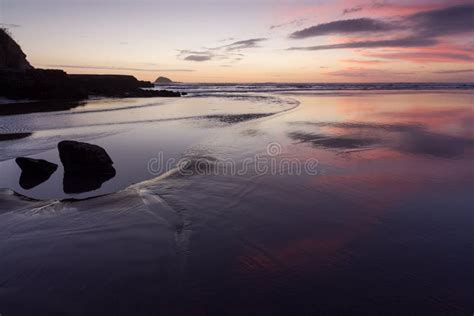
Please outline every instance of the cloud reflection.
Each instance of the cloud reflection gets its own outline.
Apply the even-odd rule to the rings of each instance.
[[[442,158],[454,158],[462,156],[468,150],[474,148],[474,140],[468,137],[456,136],[430,132],[426,130],[424,126],[420,125],[400,124],[376,124],[368,122],[295,122],[293,124],[301,128],[308,127],[313,130],[295,131],[287,133],[291,139],[304,143],[309,143],[316,147],[330,149],[346,150],[361,149],[369,149],[383,146],[404,153]],[[320,129],[325,129],[323,134]],[[318,128],[316,133],[313,129]],[[338,131],[330,130],[336,128]]]

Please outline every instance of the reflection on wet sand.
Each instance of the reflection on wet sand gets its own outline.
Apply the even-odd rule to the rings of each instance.
[[[8,133],[6,134],[0,134],[0,141],[16,140],[28,137],[32,135],[32,133]]]
[[[99,173],[91,172],[93,173],[76,172],[78,173],[66,172],[64,173],[63,184],[63,191],[67,194],[75,194],[87,192],[96,190],[100,188],[103,183],[115,177],[116,173],[115,169],[113,167],[106,173]]]
[[[465,137],[455,136],[436,133],[426,131],[423,125],[393,124],[395,125],[379,124],[374,124],[367,122],[292,122],[292,125],[305,127],[332,128],[333,134],[314,133],[310,128],[309,131],[299,131],[289,132],[288,136],[292,139],[305,143],[310,143],[314,146],[318,147],[338,149],[343,150],[376,148],[373,146],[385,146],[401,152],[438,157],[453,158],[462,155],[468,150],[473,148],[474,144],[474,139]]]
[[[355,93],[334,96],[291,94],[302,103],[295,108],[255,102],[228,98],[200,97],[180,100],[175,113],[164,105],[108,113],[80,114],[61,114],[70,125],[98,124],[94,132],[107,136],[92,141],[107,150],[114,161],[115,177],[101,184],[102,179],[95,179],[72,190],[103,186],[89,196],[59,195],[41,200],[32,200],[8,190],[0,190],[0,306],[7,306],[5,314],[61,313],[73,309],[85,313],[165,314],[188,315],[204,310],[211,314],[246,315],[249,309],[260,315],[326,314],[377,315],[389,313],[400,315],[467,315],[474,307],[471,297],[474,290],[472,266],[473,178],[472,160],[474,156],[472,125],[465,123],[473,120],[471,93]],[[219,161],[230,158],[240,167],[245,159],[264,154],[270,141],[281,145],[281,158],[307,159],[316,158],[319,162],[317,174],[262,174],[249,167],[249,172],[238,176],[219,174]],[[151,177],[146,163],[160,151],[175,159],[187,157],[186,173],[166,172]],[[43,196],[41,189],[59,185],[64,176],[57,172],[49,180],[28,192]],[[42,116],[12,124],[11,130],[26,123],[38,127],[57,120]],[[110,133],[114,119],[128,127],[119,133]],[[210,170],[213,174],[197,174],[199,166]],[[173,119],[144,124],[143,119]],[[57,162],[57,151],[44,157]],[[19,174],[11,173],[13,185],[17,185]],[[5,162],[2,172],[11,167]]]
[[[96,190],[100,188],[104,182],[108,181],[114,177],[115,177],[116,173],[115,169],[112,166],[112,171],[105,174],[103,173],[88,173],[90,174],[65,172],[64,174],[63,187],[64,193],[70,194],[74,194],[87,192]]]
[[[377,140],[372,138],[359,138],[355,136],[350,135],[338,136],[332,136],[321,134],[310,133],[300,132],[292,132],[288,134],[290,138],[300,141],[304,143],[308,142],[312,144],[317,147],[331,148],[342,149],[353,149],[367,147],[377,143]]]

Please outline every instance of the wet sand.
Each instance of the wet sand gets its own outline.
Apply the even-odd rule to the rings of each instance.
[[[474,149],[472,95],[470,91],[422,91],[360,92],[343,93],[278,92],[266,93],[222,93],[170,99],[94,100],[65,112],[35,113],[2,117],[4,133],[31,133],[27,138],[2,141],[0,156],[0,222],[0,313],[7,315],[33,314],[200,315],[259,315],[372,314],[463,315],[473,312],[474,275],[472,191],[474,183],[472,164]],[[98,189],[77,194],[66,194],[63,189],[63,173],[56,146],[63,138],[85,141],[103,146],[112,158],[117,174]],[[29,156],[57,163],[61,166],[47,181],[27,191],[19,185],[20,171],[13,160],[18,156]],[[316,161],[310,172],[293,170],[282,161],[305,162]],[[160,162],[185,158],[184,172],[178,172],[176,163],[159,169]],[[231,160],[239,175],[226,168],[225,162]],[[256,160],[263,161],[269,169],[257,169]],[[285,167],[274,172],[271,164]]]

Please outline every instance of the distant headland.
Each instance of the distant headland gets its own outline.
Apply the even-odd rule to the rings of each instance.
[[[28,61],[20,46],[11,37],[7,30],[0,28],[0,97],[11,99],[48,100],[81,100],[92,96],[115,97],[123,98],[128,97],[180,97],[182,93],[165,90],[154,90],[142,88],[153,88],[154,84],[148,81],[141,81],[129,75],[68,74],[62,70],[34,68]],[[169,78],[159,77],[160,81]]]

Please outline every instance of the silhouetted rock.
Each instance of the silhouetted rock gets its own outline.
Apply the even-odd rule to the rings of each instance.
[[[42,159],[36,159],[24,157],[18,157],[17,159],[16,157],[16,162],[21,169],[22,171],[30,173],[48,173],[53,172],[57,169],[58,165],[47,161]]]
[[[169,84],[174,82],[170,79],[169,78],[160,76],[160,77],[157,78],[154,83],[157,84]]]
[[[59,152],[61,161],[64,167],[63,189],[65,193],[80,193],[95,190],[101,187],[102,183],[112,178],[116,175],[112,160],[105,150],[101,146],[75,141],[61,141],[58,145]]]
[[[4,28],[0,28],[0,69],[8,69],[20,71],[33,68],[26,59],[26,54],[22,51],[20,47],[10,36]]]
[[[65,140],[67,141],[62,141],[58,144],[58,148],[61,161],[64,167],[65,172],[71,172],[87,170],[91,170],[105,172],[112,166],[113,162],[111,158],[103,148],[97,145],[74,141]]]
[[[108,96],[115,97],[132,96],[144,86],[144,82],[137,80],[135,77],[126,75],[69,75],[69,79],[77,86],[79,86],[85,90],[89,95]]]
[[[61,70],[34,69],[28,62],[20,47],[4,30],[0,29],[0,96],[13,99],[48,100],[81,100],[93,96],[116,97],[177,97],[181,96],[180,92],[147,90],[143,88],[154,88],[153,83],[146,81],[141,81],[132,76],[124,75],[69,75]]]
[[[91,96],[122,97],[180,97],[181,93],[165,90],[147,90],[142,88],[147,87],[153,87],[152,83],[137,80],[135,77],[124,75],[69,75],[61,70],[32,69],[23,72],[9,71],[0,71],[0,95],[12,99],[55,100],[78,100],[85,99]]]
[[[64,71],[60,70],[31,69],[22,72],[5,70],[0,72],[0,95],[12,99],[21,99],[44,100],[48,99],[77,100],[88,98],[88,91],[82,87],[75,84]]]
[[[178,97],[182,94],[178,92],[163,90],[146,90],[141,88],[146,88],[155,87],[152,83],[145,81],[138,81],[135,77],[126,75],[69,75],[70,79],[74,82],[74,85],[81,87],[90,95],[106,96],[113,97]]]
[[[139,83],[139,87],[144,88],[153,88],[154,86],[154,84],[149,81],[147,81],[139,80],[138,83]]]
[[[143,97],[178,97],[182,96],[187,95],[187,93],[183,93],[167,90],[141,90],[141,91],[138,96]]]
[[[58,169],[58,165],[41,159],[35,159],[23,157],[18,157],[20,158],[16,158],[16,162],[22,171],[19,183],[22,188],[27,190],[32,188],[44,182],[49,179],[52,174]]]

